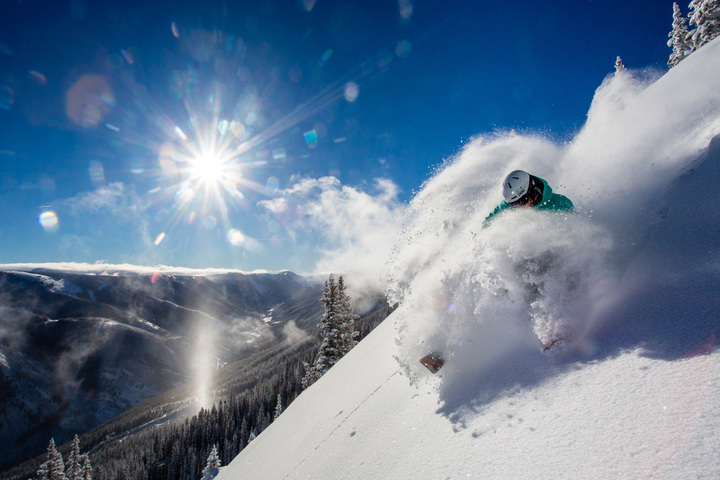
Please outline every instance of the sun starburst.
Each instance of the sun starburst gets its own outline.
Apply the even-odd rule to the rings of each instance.
[[[204,184],[221,184],[225,182],[230,173],[229,165],[220,153],[213,151],[205,152],[192,159],[189,163],[188,173],[191,180],[196,180]]]

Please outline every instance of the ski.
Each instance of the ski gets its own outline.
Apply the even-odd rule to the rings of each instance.
[[[542,344],[542,351],[545,352],[551,351],[562,350],[565,346],[567,344],[567,340],[564,338],[558,338],[549,341],[549,342]]]
[[[445,360],[437,353],[431,353],[421,358],[420,362],[434,374],[442,368],[445,362]]]

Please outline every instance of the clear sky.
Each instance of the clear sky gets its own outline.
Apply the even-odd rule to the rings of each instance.
[[[474,135],[511,130],[538,133],[563,143],[582,127],[593,95],[620,55],[628,69],[665,69],[670,50],[666,43],[672,20],[671,0],[466,1],[398,0],[342,1],[317,0],[201,1],[71,1],[5,0],[0,11],[0,262],[97,262],[227,268],[311,271],[325,249],[351,242],[350,236],[367,234],[376,212],[399,211],[438,167]],[[342,221],[353,222],[364,219],[344,231]]]

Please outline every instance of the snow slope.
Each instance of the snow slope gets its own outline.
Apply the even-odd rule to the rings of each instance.
[[[389,263],[389,292],[402,306],[317,383],[305,392],[219,475],[219,479],[456,478],[720,478],[720,353],[716,348],[720,322],[720,188],[720,38],[659,78],[652,72],[634,72],[606,79],[596,93],[585,127],[570,144],[560,146],[538,136],[499,136],[475,139],[424,186],[406,211],[404,228]],[[556,215],[532,211],[505,213],[483,229],[482,220],[500,199],[499,181],[514,168],[524,168],[547,179],[556,191],[568,195],[576,203],[577,213]],[[416,360],[432,350],[442,351],[449,362],[436,376],[429,374]],[[543,354],[540,342],[559,335],[572,340],[562,348]]]

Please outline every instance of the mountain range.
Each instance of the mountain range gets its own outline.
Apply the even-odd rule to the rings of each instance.
[[[85,432],[162,393],[191,382],[194,390],[189,395],[191,403],[209,407],[211,401],[208,379],[225,365],[254,355],[282,342],[292,335],[302,336],[302,327],[314,326],[323,309],[319,301],[321,287],[311,279],[288,272],[274,273],[228,273],[203,276],[129,273],[93,274],[37,268],[28,271],[0,270],[0,453],[0,465],[18,461],[43,452],[51,434],[59,444],[77,433]],[[301,301],[282,306],[276,314],[272,311],[299,293]],[[290,324],[295,319],[300,327]]]

